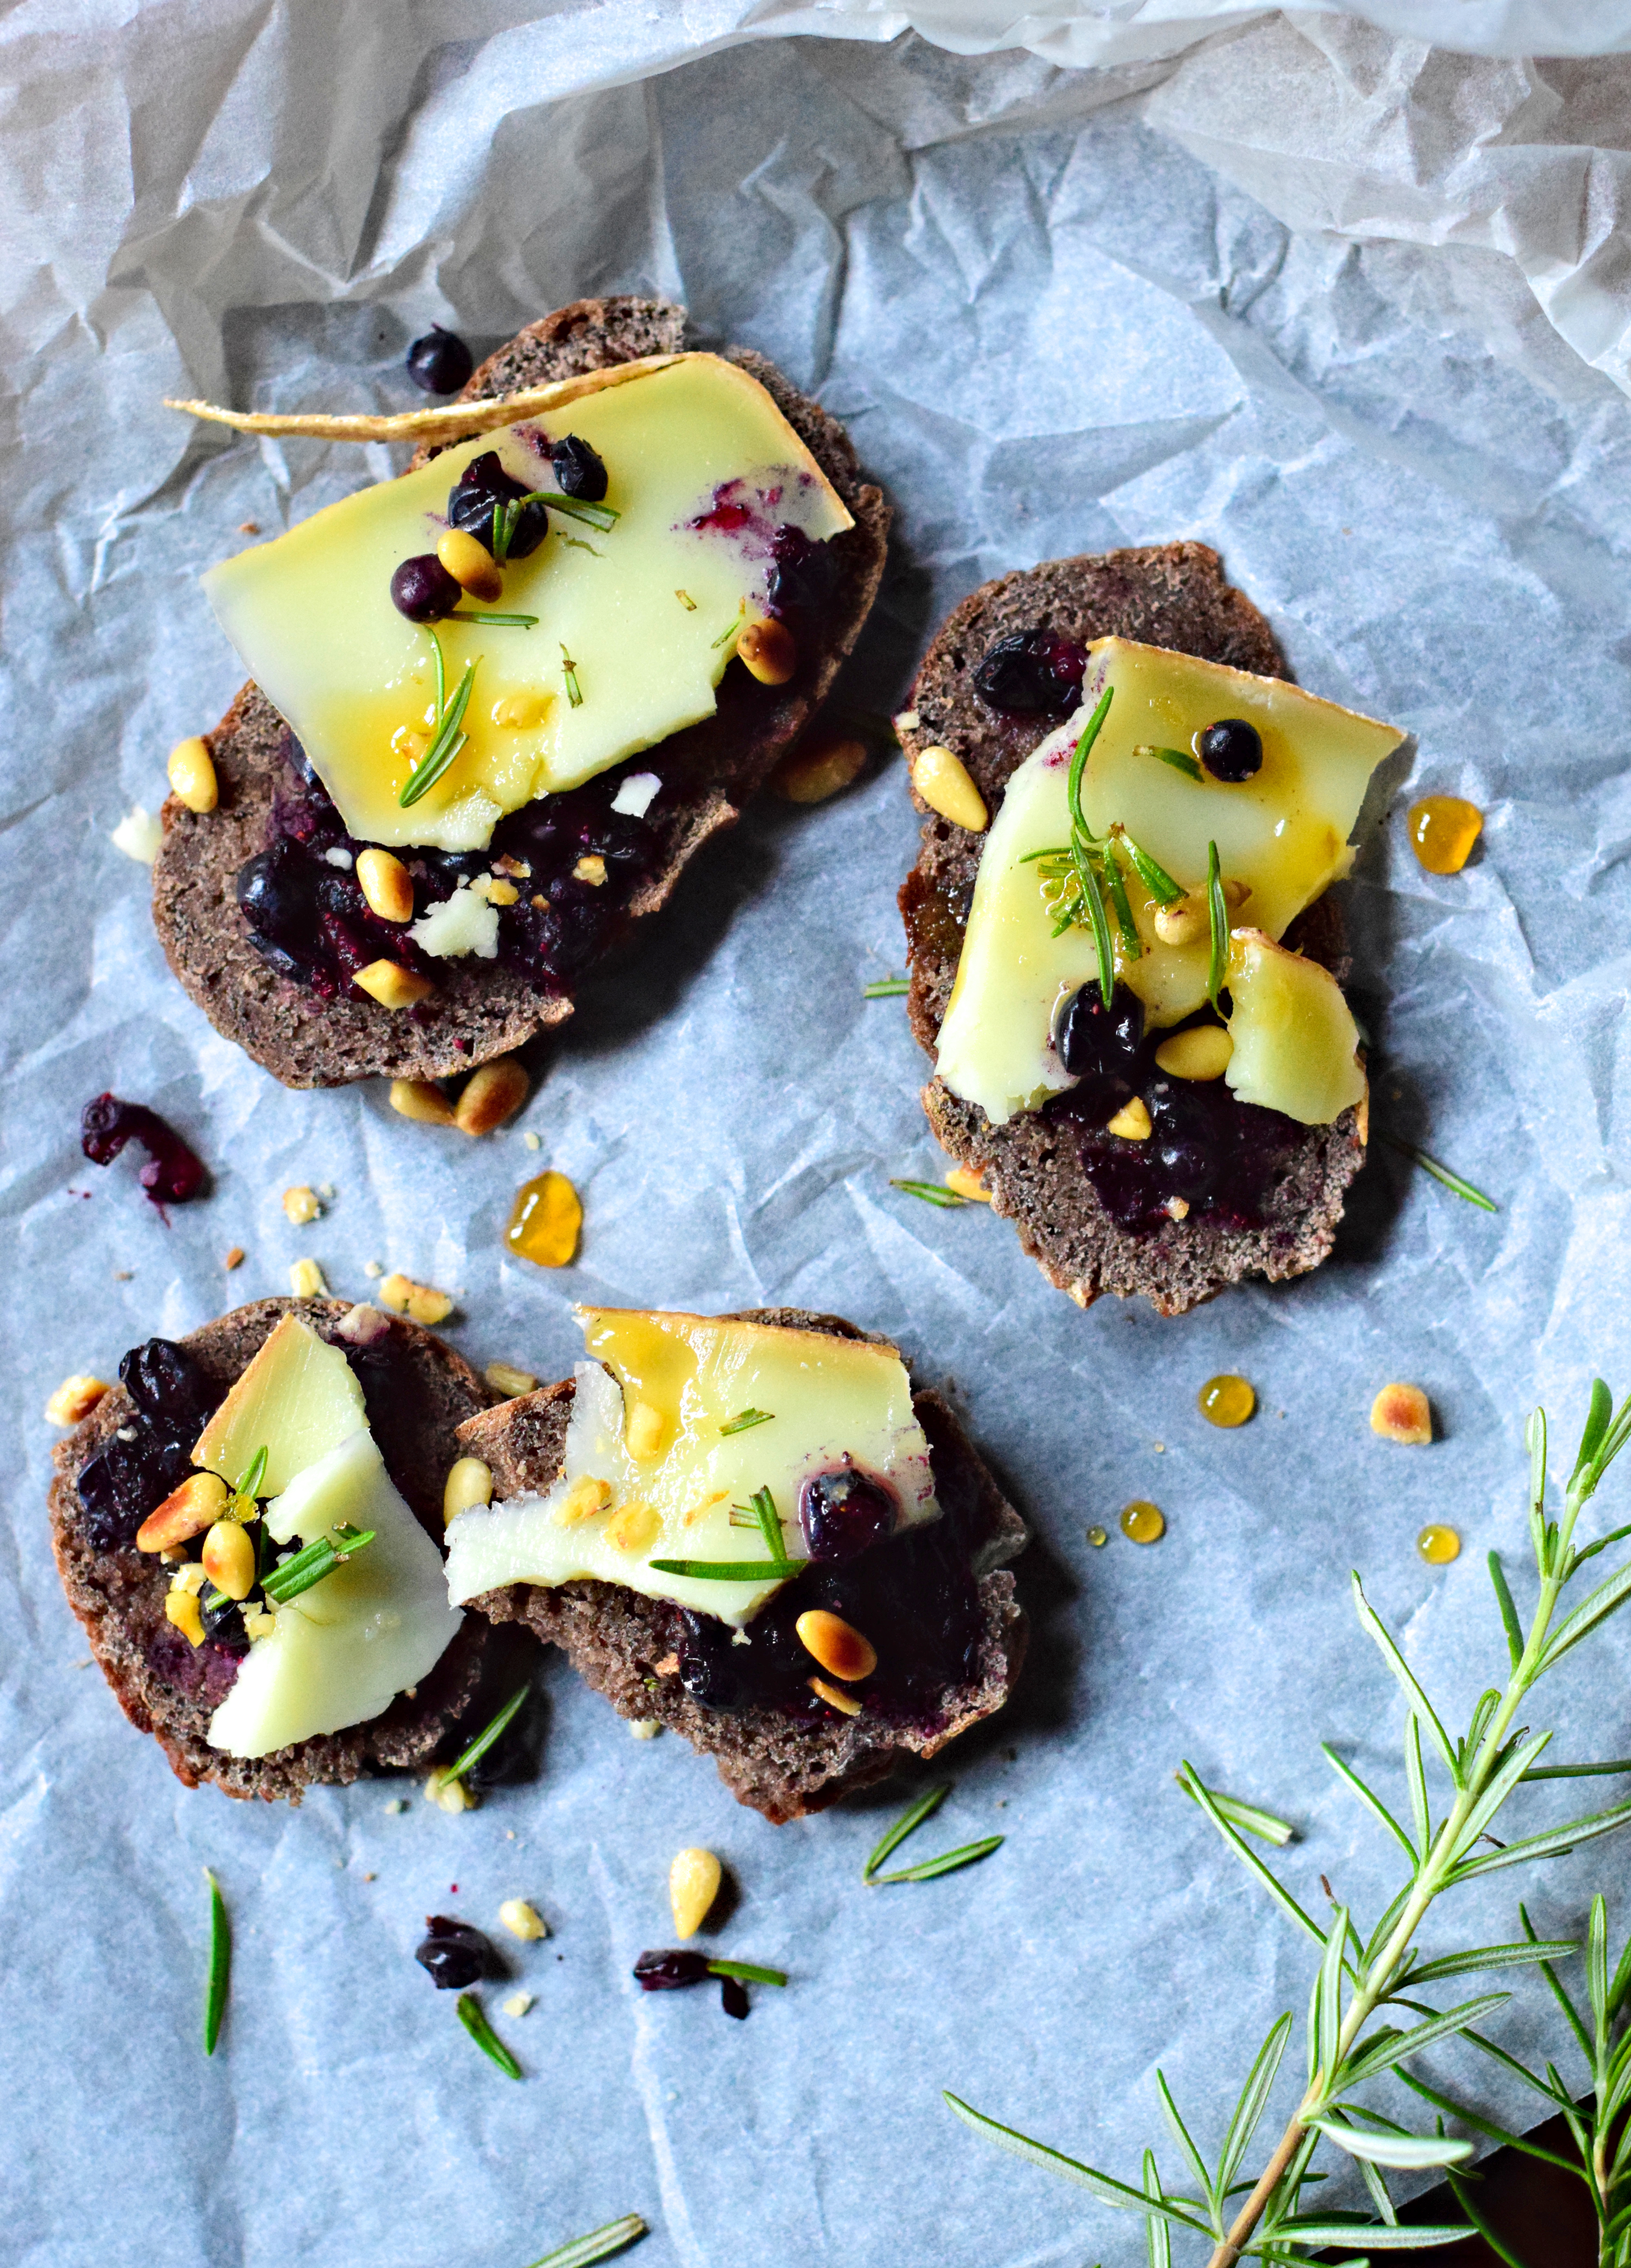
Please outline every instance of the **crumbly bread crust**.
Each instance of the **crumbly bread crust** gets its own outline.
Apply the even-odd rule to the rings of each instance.
[[[1102,1293],[1146,1297],[1159,1314],[1178,1315],[1250,1275],[1282,1281],[1317,1267],[1330,1253],[1347,1189],[1364,1160],[1363,1108],[1305,1132],[1257,1228],[1231,1227],[1202,1216],[1139,1233],[1120,1228],[1104,1209],[1081,1167],[1068,1128],[1032,1112],[999,1127],[934,1078],[921,1098],[937,1140],[958,1164],[982,1171],[995,1211],[1015,1221],[1022,1245],[1051,1282],[1084,1307]],[[918,721],[900,735],[909,760],[928,745],[947,746],[964,762],[994,816],[1010,777],[1058,720],[993,712],[974,692],[973,673],[996,637],[1044,625],[1083,644],[1109,634],[1177,650],[1266,676],[1290,676],[1270,627],[1245,596],[1225,582],[1218,554],[1202,544],[1184,542],[1049,563],[984,585],[951,614],[929,648],[907,705]],[[937,815],[912,791],[926,819],[918,860],[899,895],[910,949],[909,1018],[915,1035],[931,1057],[953,983],[983,841]],[[1327,896],[1310,909],[1286,939],[1345,976],[1341,916]]]
[[[806,1726],[762,1706],[726,1714],[704,1709],[661,1664],[672,1654],[671,1609],[621,1586],[584,1580],[551,1588],[518,1583],[477,1597],[471,1606],[493,1621],[517,1621],[565,1652],[574,1668],[627,1719],[656,1719],[715,1758],[721,1776],[735,1797],[777,1824],[821,1810],[851,1792],[885,1778],[907,1754],[928,1757],[1006,1702],[1023,1661],[1029,1629],[1004,1563],[1022,1550],[1029,1535],[941,1395],[924,1390],[913,1397],[939,1469],[974,1492],[981,1543],[975,1558],[984,1624],[973,1678],[940,1696],[933,1731],[868,1726],[865,1716]],[[467,1422],[459,1431],[462,1447],[491,1466],[496,1499],[549,1486],[561,1472],[575,1385],[569,1381],[549,1386]],[[834,1317],[793,1309],[751,1310],[744,1319],[892,1344]]]
[[[187,1689],[155,1666],[150,1649],[169,1630],[164,1609],[171,1570],[157,1557],[128,1548],[99,1554],[86,1542],[76,1482],[84,1464],[136,1411],[126,1388],[115,1384],[85,1419],[54,1449],[56,1475],[48,1495],[53,1547],[64,1590],[119,1705],[138,1731],[154,1734],[185,1786],[210,1782],[234,1797],[298,1801],[306,1786],[347,1784],[367,1773],[419,1765],[434,1756],[475,1694],[490,1631],[481,1617],[470,1614],[429,1677],[372,1721],[250,1760],[229,1756],[207,1743],[208,1725],[222,1693]],[[456,1427],[495,1402],[495,1394],[456,1352],[415,1323],[393,1318],[390,1341],[403,1359],[415,1403],[392,1439],[379,1441],[393,1479],[421,1522],[441,1543],[443,1477],[459,1453]],[[269,1298],[237,1309],[181,1341],[223,1390],[237,1378],[284,1314],[295,1313],[331,1342],[349,1304],[342,1300]]]
[[[285,727],[264,694],[246,684],[208,741],[220,787],[217,810],[195,815],[172,795],[163,806],[164,843],[154,870],[154,920],[173,971],[212,1024],[290,1087],[327,1086],[374,1076],[430,1079],[457,1075],[516,1047],[572,1013],[571,998],[539,996],[520,976],[496,963],[447,964],[436,993],[411,1012],[391,1012],[359,997],[321,1002],[270,968],[252,946],[232,889],[239,866],[265,846]],[[660,858],[650,878],[630,902],[619,936],[665,904],[687,864],[710,837],[732,824],[814,714],[864,623],[882,578],[891,514],[879,489],[866,482],[843,429],[753,351],[729,347],[723,352],[765,386],[851,511],[856,525],[833,542],[842,568],[827,645],[780,691],[726,677],[716,716],[663,742],[658,761],[665,780],[680,786],[658,815]],[[531,326],[479,368],[459,398],[478,400],[682,346],[685,310],[661,301],[611,298],[577,301]]]

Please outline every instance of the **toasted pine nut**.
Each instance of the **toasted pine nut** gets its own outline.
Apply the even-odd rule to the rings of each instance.
[[[231,1273],[242,1264],[246,1256],[245,1248],[240,1246],[234,1246],[229,1249],[222,1263],[224,1270]]]
[[[822,802],[850,784],[864,768],[867,752],[864,743],[856,739],[844,739],[796,751],[779,764],[772,775],[771,786],[782,799],[801,806]]]
[[[490,1133],[514,1116],[524,1105],[529,1092],[529,1079],[518,1057],[504,1055],[482,1065],[473,1074],[459,1094],[453,1121],[465,1134],[477,1138]]]
[[[945,1187],[954,1194],[968,1201],[989,1204],[992,1200],[992,1192],[986,1187],[980,1169],[957,1166],[944,1175]]]
[[[497,1911],[500,1923],[510,1933],[523,1941],[538,1941],[548,1936],[547,1927],[542,1918],[530,1903],[520,1898],[503,1901]]]
[[[518,900],[519,893],[514,882],[506,878],[500,877],[489,880],[487,893],[489,902],[496,906],[507,906],[515,904]]]
[[[912,762],[910,770],[911,784],[922,801],[939,814],[968,832],[983,832],[988,824],[988,806],[966,767],[951,749],[937,745],[923,748]]]
[[[422,1325],[433,1327],[445,1320],[455,1306],[452,1296],[436,1288],[418,1284],[394,1270],[378,1284],[378,1299],[387,1307]]]
[[[1232,1056],[1232,1040],[1228,1031],[1220,1026],[1202,1025],[1177,1033],[1157,1048],[1155,1059],[1157,1068],[1170,1076],[1190,1081],[1211,1081],[1222,1077]]]
[[[487,1383],[507,1399],[515,1398],[533,1392],[538,1383],[536,1377],[506,1363],[495,1362],[486,1366],[483,1375]]]
[[[395,1112],[415,1123],[447,1126],[455,1123],[454,1106],[434,1081],[417,1079],[394,1079],[389,1089],[389,1104]]]
[[[321,1213],[322,1206],[315,1192],[308,1186],[298,1185],[286,1189],[283,1194],[282,1204],[286,1219],[294,1226],[308,1225],[317,1220]]]
[[[293,1263],[290,1270],[290,1293],[297,1298],[306,1299],[327,1296],[328,1288],[320,1263],[312,1258],[304,1258]]]
[[[734,651],[757,681],[774,687],[787,683],[796,673],[798,658],[796,642],[787,626],[771,617],[749,622],[738,637]]]
[[[443,1770],[431,1771],[425,1782],[423,1793],[426,1800],[449,1814],[455,1815],[476,1808],[476,1798],[466,1788],[463,1779],[451,1778]]]
[[[835,1710],[845,1715],[855,1716],[861,1713],[863,1705],[860,1699],[820,1677],[812,1677],[807,1682],[809,1688]]]
[[[665,1424],[661,1412],[649,1402],[635,1401],[628,1408],[626,1419],[625,1442],[629,1456],[638,1461],[646,1461],[657,1455],[663,1446],[665,1433]]]
[[[604,856],[589,852],[577,860],[572,870],[573,878],[591,887],[603,887],[607,878],[607,871]]]
[[[452,528],[443,534],[437,546],[437,558],[450,575],[474,597],[488,604],[499,599],[503,589],[503,572],[487,549],[475,536],[462,529]]]
[[[270,1609],[252,1609],[244,1614],[243,1618],[246,1632],[252,1641],[272,1636],[276,1627],[276,1615]]]
[[[431,982],[387,958],[379,958],[356,973],[351,981],[384,1007],[393,1011],[413,1005],[428,996],[435,989]]]
[[[717,1896],[724,1872],[717,1856],[705,1848],[694,1846],[680,1850],[671,1862],[668,1887],[675,1933],[681,1940],[693,1937],[703,1924]]]
[[[877,1651],[864,1635],[838,1616],[824,1609],[811,1609],[799,1616],[794,1627],[800,1642],[825,1671],[848,1683],[869,1677],[878,1667]]]
[[[1222,891],[1226,905],[1231,912],[1238,910],[1252,895],[1252,885],[1234,878],[1223,878],[1221,884]]]
[[[613,1491],[609,1483],[600,1477],[583,1476],[569,1489],[557,1508],[557,1521],[563,1526],[575,1525],[604,1511],[611,1502]]]
[[[167,774],[171,788],[188,810],[202,815],[216,810],[218,799],[218,782],[209,746],[202,735],[185,738],[173,746],[168,759]]]
[[[205,1535],[201,1561],[210,1581],[231,1599],[242,1602],[253,1587],[256,1572],[256,1549],[245,1528],[232,1520],[216,1521]]]
[[[548,696],[533,694],[513,694],[506,696],[496,704],[492,712],[492,721],[503,730],[530,730],[542,722],[549,705]]]
[[[143,1522],[136,1536],[136,1548],[143,1552],[156,1552],[203,1533],[223,1515],[229,1492],[225,1482],[216,1473],[198,1471],[190,1474]]]
[[[48,1423],[60,1426],[73,1426],[85,1418],[109,1390],[108,1384],[89,1374],[74,1374],[66,1379],[52,1395],[45,1407],[44,1416]]]
[[[1210,934],[1210,913],[1204,894],[1192,892],[1170,905],[1157,907],[1154,916],[1154,925],[1159,940],[1166,945],[1183,946],[1196,942]]]
[[[1121,1138],[1141,1141],[1150,1138],[1152,1130],[1152,1123],[1147,1108],[1142,1098],[1135,1096],[1121,1108],[1107,1123],[1105,1130]]]
[[[414,881],[403,862],[389,850],[371,846],[357,854],[355,872],[370,909],[380,918],[396,924],[405,924],[412,918],[415,908]]]
[[[1406,1446],[1429,1445],[1433,1439],[1430,1407],[1426,1394],[1417,1386],[1401,1383],[1389,1383],[1378,1394],[1372,1405],[1370,1420],[1372,1432],[1384,1438]]]
[[[449,1469],[444,1486],[444,1524],[450,1527],[455,1518],[468,1509],[491,1505],[493,1491],[493,1476],[486,1462],[473,1455],[459,1458]]]
[[[606,1541],[616,1550],[632,1555],[647,1549],[660,1532],[661,1519],[650,1505],[636,1498],[623,1506],[608,1523],[604,1532]]]
[[[181,1631],[195,1649],[202,1646],[204,1637],[199,1598],[194,1593],[172,1590],[165,1595],[165,1609],[166,1620]]]

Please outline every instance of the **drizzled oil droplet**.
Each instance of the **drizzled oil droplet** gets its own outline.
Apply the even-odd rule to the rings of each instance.
[[[1412,806],[1407,815],[1408,835],[1419,862],[1427,872],[1444,875],[1458,873],[1464,866],[1482,829],[1483,815],[1477,806],[1458,797],[1430,796]]]
[[[1107,1531],[1101,1526],[1095,1524],[1086,1530],[1086,1538],[1090,1544],[1096,1549],[1103,1547],[1107,1542]]]
[[[518,1193],[504,1239],[508,1250],[540,1266],[558,1267],[569,1264],[575,1256],[584,1211],[574,1187],[565,1176],[552,1169],[524,1184]]]
[[[1134,1500],[1124,1508],[1120,1518],[1120,1526],[1123,1534],[1137,1544],[1153,1544],[1164,1535],[1166,1525],[1164,1517],[1159,1507],[1147,1500]]]
[[[1209,1380],[1196,1397],[1201,1413],[1212,1425],[1231,1430],[1244,1424],[1253,1415],[1256,1406],[1255,1390],[1246,1380],[1236,1374],[1220,1374]]]
[[[1417,1549],[1421,1557],[1433,1565],[1446,1565],[1458,1558],[1461,1547],[1460,1536],[1454,1529],[1440,1524],[1431,1523],[1422,1529],[1417,1539]]]

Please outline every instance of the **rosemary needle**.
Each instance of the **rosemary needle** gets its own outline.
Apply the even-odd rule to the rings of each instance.
[[[1455,1194],[1473,1205],[1492,1213],[1499,1212],[1498,1205],[1473,1186],[1417,1147],[1385,1131],[1382,1138],[1394,1150],[1409,1160]]]
[[[868,983],[863,989],[863,998],[869,1000],[905,996],[910,990],[907,978],[893,976]]]
[[[939,1808],[951,1788],[951,1783],[943,1783],[928,1788],[897,1820],[873,1850],[863,1867],[863,1881],[870,1881],[877,1869],[901,1842]]]
[[[956,1208],[968,1201],[940,1184],[922,1181],[891,1177],[890,1185],[929,1204],[944,1208]]]
[[[230,1979],[231,1949],[230,1922],[219,1886],[212,1869],[203,1869],[209,1887],[210,1915],[210,1936],[204,2031],[204,2048],[207,2058],[214,2056],[226,2004]]]
[[[531,1692],[530,1680],[511,1697],[442,1777],[443,1785],[461,1778],[479,1759],[488,1752],[511,1723]]]
[[[773,1421],[774,1414],[750,1407],[743,1410],[726,1424],[721,1425],[719,1429],[722,1438],[751,1429],[765,1423]]]
[[[1225,1819],[1278,1847],[1283,1847],[1296,1838],[1294,1827],[1260,1807],[1208,1789],[1210,1802]],[[1194,1801],[1201,1800],[1182,1771],[1173,1774],[1179,1786]]]
[[[707,1964],[709,1975],[784,1987],[788,1982],[788,1974],[773,1969],[723,1959],[710,1959]]]
[[[870,1877],[872,1886],[926,1881],[977,1862],[995,1852],[1004,1841],[1005,1837],[998,1834],[941,1854],[919,1865]]]
[[[532,2264],[530,2268],[587,2268],[631,2244],[649,2233],[647,2224],[638,2213],[630,2213],[569,2242]]]
[[[504,2074],[518,2081],[523,2076],[520,2066],[509,2050],[494,2032],[480,2004],[471,1993],[459,1995],[456,2012],[459,2020],[476,2044]]]

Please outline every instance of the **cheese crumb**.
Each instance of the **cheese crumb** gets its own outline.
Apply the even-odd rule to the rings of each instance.
[[[378,1293],[382,1305],[429,1328],[443,1322],[454,1309],[452,1295],[433,1287],[416,1283],[395,1271],[381,1280]]]
[[[410,927],[409,935],[423,952],[434,958],[459,957],[473,954],[481,958],[496,959],[498,947],[498,911],[467,883],[461,883],[450,898],[434,906]]]
[[[486,1382],[506,1398],[515,1398],[533,1392],[538,1385],[537,1378],[516,1366],[502,1362],[494,1362],[486,1366],[484,1376]]]
[[[327,1295],[328,1288],[320,1264],[314,1260],[308,1258],[297,1261],[290,1270],[290,1292],[296,1298],[315,1298]]]
[[[140,805],[133,807],[111,832],[110,839],[117,850],[136,862],[151,867],[155,862],[162,846],[163,832],[159,820]]]
[[[534,2003],[534,1996],[524,1991],[518,1991],[506,1998],[501,2005],[505,2014],[512,2018],[518,2019],[525,2016]]]
[[[529,1902],[520,1899],[508,1899],[501,1904],[497,1914],[500,1923],[511,1934],[524,1941],[538,1941],[548,1936],[549,1933],[544,1919]]]
[[[656,1737],[662,1728],[660,1720],[654,1718],[629,1720],[628,1730],[636,1740],[648,1741]]]
[[[658,774],[647,771],[627,776],[620,784],[610,807],[613,812],[643,819],[661,786]]]
[[[523,1134],[524,1144],[529,1151],[536,1152],[541,1149],[541,1137],[537,1132],[529,1130]]]
[[[286,1189],[283,1194],[282,1205],[286,1218],[292,1225],[300,1226],[308,1225],[317,1220],[322,1213],[322,1205],[315,1191],[308,1186],[299,1185]]]

